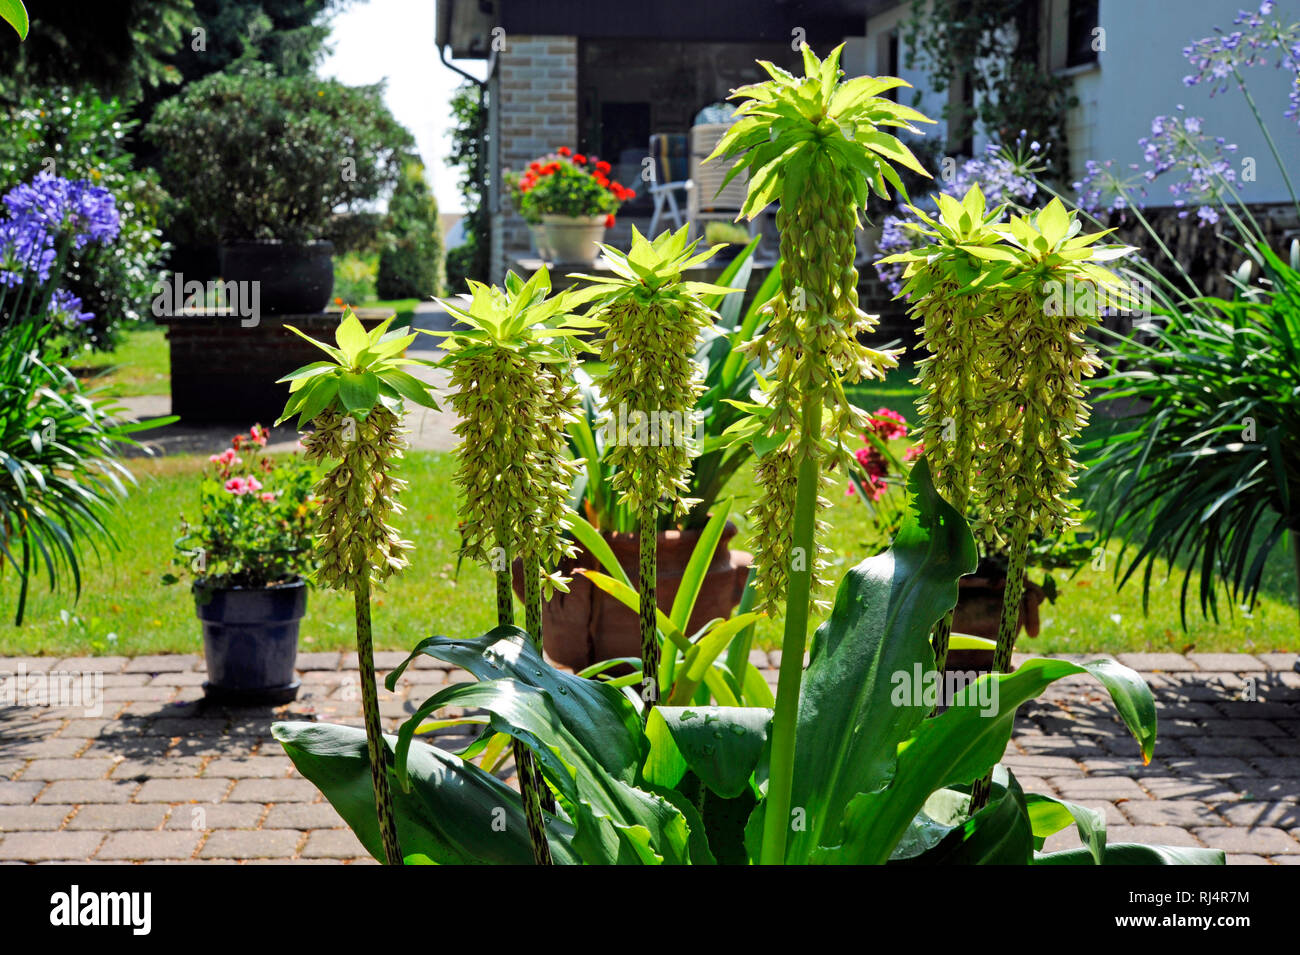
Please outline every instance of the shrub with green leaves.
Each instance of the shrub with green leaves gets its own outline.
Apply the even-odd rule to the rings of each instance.
[[[188,239],[217,242],[276,239],[297,244],[324,238],[334,210],[353,210],[386,194],[399,182],[414,140],[383,105],[381,85],[349,87],[337,81],[307,76],[278,77],[251,72],[234,75],[217,73],[189,86],[159,106],[145,133],[162,151],[163,182],[177,200],[176,228]]]
[[[407,166],[389,201],[389,218],[383,247],[379,257],[376,288],[379,299],[426,298],[442,294],[443,248],[437,203],[425,180],[423,167],[413,163]]]

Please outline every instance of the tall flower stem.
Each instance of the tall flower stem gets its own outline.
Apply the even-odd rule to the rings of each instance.
[[[389,779],[391,760],[388,748],[383,736],[377,693],[376,676],[373,657],[373,642],[370,603],[370,581],[363,575],[355,583],[353,588],[359,674],[368,753],[381,839],[385,857],[388,865],[403,865],[404,861],[400,848]]]
[[[643,721],[648,718],[650,708],[659,698],[658,678],[660,663],[660,648],[657,633],[657,510],[653,502],[642,507],[639,517],[639,574],[638,579],[640,635],[642,666],[642,697],[645,704],[642,711]]]
[[[993,668],[996,673],[1008,673],[1020,618],[1020,608],[1024,592],[1024,580],[1027,555],[1028,529],[1025,525],[1017,533],[1010,546],[1006,584],[1003,599]],[[986,805],[990,796],[992,776],[991,772],[973,786],[970,810],[972,815]]]
[[[534,647],[540,655],[543,651],[542,622],[542,613],[541,562],[537,554],[530,550],[523,558],[525,620],[525,627],[531,638]],[[539,778],[536,788],[540,795],[541,806],[544,811],[554,814],[556,807],[554,797],[549,788],[545,786]],[[529,762],[535,765],[535,760],[528,754]]]
[[[1267,125],[1263,118],[1255,101],[1238,69],[1234,66],[1233,73],[1259,127],[1263,134],[1286,185],[1293,204],[1300,214],[1300,203],[1284,162]]]
[[[546,835],[541,795],[544,784],[532,753],[523,743],[515,739],[512,749],[535,865],[552,865],[553,861]],[[501,568],[495,571],[498,626],[514,626],[514,613],[509,552],[499,541],[497,559]]]
[[[953,509],[965,516],[969,502],[969,489],[974,446],[970,407],[973,398],[972,377],[968,365],[963,365],[960,372],[959,384],[960,404],[957,412],[960,417],[954,424],[955,439],[958,443],[958,449],[954,459],[954,473],[950,482]],[[935,655],[937,672],[942,675],[946,665],[955,611],[954,605],[935,626],[932,632],[932,644]]]
[[[819,394],[808,392],[802,402],[800,454],[790,560],[788,598],[773,724],[769,782],[764,823],[761,863],[766,865],[783,864],[789,830],[798,710],[811,597],[812,578],[816,556],[815,528],[820,475],[819,462],[815,447],[816,437],[822,433],[822,403]]]
[[[1014,646],[1019,628],[1030,528],[1027,511],[1032,506],[1025,485],[1018,497],[1018,508],[1021,518],[1013,525],[1008,546],[1008,565],[993,666],[994,673],[1009,673]],[[1031,414],[1026,416],[1019,463],[1022,469],[1037,444],[1039,428],[1037,418]],[[991,791],[992,771],[973,787],[970,810],[972,814],[987,804]],[[1031,379],[1029,388],[1043,388],[1042,382]]]

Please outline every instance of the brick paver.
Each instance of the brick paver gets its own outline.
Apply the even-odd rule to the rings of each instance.
[[[294,769],[268,732],[275,718],[335,720],[360,725],[355,654],[321,652],[298,655],[303,688],[297,701],[276,711],[209,707],[199,698],[205,673],[200,655],[94,658],[0,658],[1,670],[102,672],[106,676],[103,713],[27,705],[0,711],[0,861],[204,864],[374,864],[336,812]],[[1027,790],[1055,795],[1105,812],[1110,840],[1221,848],[1231,864],[1300,864],[1300,675],[1295,654],[1192,654],[1120,654],[1119,660],[1142,671],[1157,697],[1160,736],[1152,762],[1146,767],[1103,690],[1086,680],[1070,678],[1022,708],[1005,762]],[[421,657],[408,670],[396,693],[379,690],[387,730],[394,732],[415,705],[447,683],[469,678],[439,661]],[[750,657],[773,685],[780,654],[754,651]],[[377,656],[381,676],[406,656],[390,651]],[[1048,849],[1077,845],[1072,831],[1049,839]]]

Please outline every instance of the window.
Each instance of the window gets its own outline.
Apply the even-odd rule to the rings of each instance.
[[[1098,54],[1094,47],[1094,30],[1099,26],[1099,0],[1069,0],[1067,18],[1067,42],[1066,67],[1075,67],[1097,62]]]

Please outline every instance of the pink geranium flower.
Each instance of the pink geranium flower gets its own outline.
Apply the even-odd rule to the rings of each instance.
[[[877,434],[881,439],[886,441],[907,436],[907,423],[905,418],[900,414],[888,408],[881,407],[872,416],[872,425]]]
[[[227,467],[236,464],[242,463],[242,459],[238,458],[235,448],[228,448],[219,455],[214,455],[210,456],[209,461]]]

